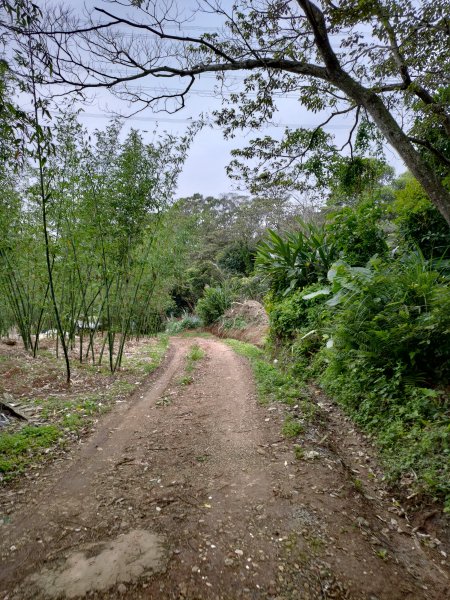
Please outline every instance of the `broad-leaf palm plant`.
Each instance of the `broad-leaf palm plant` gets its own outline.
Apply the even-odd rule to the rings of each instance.
[[[327,273],[333,262],[337,259],[338,251],[336,244],[329,237],[324,227],[298,220],[300,228],[296,231],[281,235],[269,229],[266,235],[266,239],[259,243],[257,250],[256,264],[257,270],[264,274],[269,278],[272,290],[278,295],[285,295],[295,289],[301,288],[321,280],[325,280]]]

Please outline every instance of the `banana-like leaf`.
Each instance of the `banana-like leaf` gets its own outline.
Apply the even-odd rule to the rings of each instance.
[[[307,294],[303,296],[303,300],[309,300],[317,297],[323,295],[328,295],[331,293],[331,289],[328,287],[326,287],[311,293]]]

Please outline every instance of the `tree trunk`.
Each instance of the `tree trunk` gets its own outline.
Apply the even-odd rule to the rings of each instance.
[[[330,81],[344,92],[358,104],[364,107],[371,116],[374,122],[390,144],[404,161],[407,167],[422,186],[432,202],[450,226],[450,192],[445,188],[440,180],[425,162],[384,104],[381,98],[375,93],[365,88],[355,81],[341,69],[339,72],[330,76]]]

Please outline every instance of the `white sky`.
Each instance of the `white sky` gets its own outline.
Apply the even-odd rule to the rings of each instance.
[[[227,177],[225,169],[230,160],[230,149],[243,146],[251,139],[260,135],[268,135],[279,136],[283,130],[282,125],[309,127],[317,126],[323,120],[323,115],[310,113],[294,98],[283,98],[279,103],[280,110],[274,119],[281,127],[265,127],[261,132],[253,131],[246,134],[237,131],[234,140],[225,140],[219,128],[206,128],[199,133],[193,143],[178,184],[178,196],[188,196],[197,192],[207,195],[217,195],[235,190],[237,183]],[[152,141],[155,127],[161,132],[166,131],[173,134],[183,134],[190,120],[198,118],[201,113],[206,114],[221,107],[221,99],[212,95],[215,80],[210,74],[199,78],[187,100],[185,108],[173,115],[162,113],[155,114],[148,110],[127,121],[124,127],[125,132],[131,127],[141,130],[146,141]],[[89,105],[84,107],[85,114],[80,114],[80,121],[90,130],[104,127],[112,111],[126,111],[127,107],[106,91],[101,91]],[[120,7],[101,0],[63,0],[62,5],[69,6],[81,16],[85,4],[91,13],[94,6],[105,6],[112,12],[117,13]],[[344,143],[352,121],[336,117],[326,129],[335,135],[337,143]],[[392,166],[400,173],[405,168],[395,152],[388,147],[387,157]],[[213,17],[201,14],[195,22],[195,26],[214,27]],[[187,8],[196,4],[194,0],[184,0],[179,4]],[[140,80],[140,85],[151,86],[152,81]],[[236,74],[237,82],[244,74]],[[172,87],[181,87],[175,81]]]

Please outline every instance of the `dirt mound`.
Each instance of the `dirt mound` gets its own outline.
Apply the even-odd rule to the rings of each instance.
[[[254,300],[246,300],[243,302],[234,302],[229,310],[227,310],[224,315],[225,319],[238,319],[240,318],[250,325],[263,325],[268,326],[269,322],[268,316],[262,304]]]
[[[229,310],[227,310],[219,323],[210,328],[211,332],[220,337],[227,337],[249,342],[258,346],[263,346],[266,337],[269,331],[269,318],[262,304],[254,300],[246,300],[242,302],[234,302]]]

